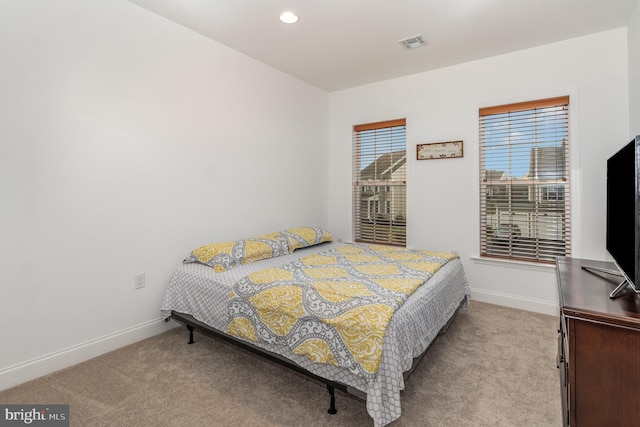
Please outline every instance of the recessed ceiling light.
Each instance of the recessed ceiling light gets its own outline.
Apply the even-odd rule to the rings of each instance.
[[[284,11],[280,16],[280,20],[284,23],[291,24],[296,23],[299,19],[297,15],[290,11]]]

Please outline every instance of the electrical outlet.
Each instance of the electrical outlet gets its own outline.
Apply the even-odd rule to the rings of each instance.
[[[134,276],[134,288],[136,289],[140,289],[145,287],[145,274],[143,273],[139,273]]]

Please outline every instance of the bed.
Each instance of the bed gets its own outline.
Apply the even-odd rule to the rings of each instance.
[[[401,415],[400,392],[405,386],[405,380],[437,336],[446,329],[460,309],[466,309],[470,292],[462,264],[458,257],[452,256],[399,306],[390,318],[384,334],[378,366],[373,374],[363,375],[353,367],[313,361],[308,355],[296,354],[287,346],[280,342],[255,341],[230,334],[227,329],[231,322],[230,297],[247,278],[275,269],[287,269],[312,257],[351,251],[354,246],[359,250],[370,250],[367,246],[333,242],[327,231],[323,239],[307,239],[308,243],[292,249],[269,243],[271,256],[257,257],[245,263],[238,262],[230,268],[221,269],[203,262],[184,262],[176,267],[166,291],[161,310],[166,321],[172,319],[187,326],[191,332],[189,342],[193,342],[193,330],[198,329],[210,335],[230,341],[325,383],[330,393],[330,413],[336,413],[334,389],[338,388],[366,400],[366,407],[376,426],[383,426],[397,419]],[[223,260],[228,267],[235,255],[231,254]],[[272,233],[269,237],[282,239],[282,233]]]

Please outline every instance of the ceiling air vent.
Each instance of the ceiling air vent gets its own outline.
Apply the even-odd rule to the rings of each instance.
[[[422,35],[417,35],[405,39],[399,40],[399,43],[403,45],[406,49],[414,49],[422,46],[426,44],[427,44]]]

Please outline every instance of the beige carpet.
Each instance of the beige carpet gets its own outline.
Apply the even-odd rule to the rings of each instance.
[[[0,403],[70,404],[71,426],[372,426],[372,421],[366,412],[364,401],[336,391],[338,415],[327,415],[329,396],[324,385],[229,344],[198,334],[194,345],[187,345],[188,332],[181,327],[53,374],[38,379],[0,393]],[[461,313],[446,334],[439,337],[408,381],[402,395],[403,415],[391,426],[561,426],[561,416],[559,382],[555,359],[558,318],[472,301],[469,313]]]

